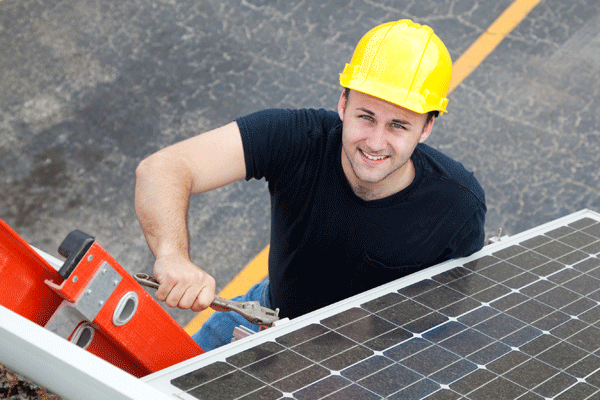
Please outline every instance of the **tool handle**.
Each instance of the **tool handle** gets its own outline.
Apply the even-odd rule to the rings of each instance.
[[[240,302],[223,298],[219,296],[215,296],[212,305],[220,306],[230,311],[234,311],[241,315],[248,321],[253,324],[259,325],[272,326],[273,323],[278,320],[279,309],[274,310],[261,306],[258,301],[254,301]]]

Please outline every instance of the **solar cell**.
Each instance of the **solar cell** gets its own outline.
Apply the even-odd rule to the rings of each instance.
[[[185,399],[369,399],[383,398],[424,400],[447,399],[600,399],[600,258],[600,215],[586,210],[489,246],[467,259],[451,261],[294,320],[143,379]]]

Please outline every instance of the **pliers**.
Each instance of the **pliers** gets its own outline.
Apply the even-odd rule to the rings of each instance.
[[[234,311],[238,313],[251,323],[257,325],[271,327],[275,321],[279,320],[278,316],[279,312],[278,308],[274,311],[268,308],[261,306],[258,301],[253,301],[241,302],[225,299],[216,295],[211,305],[219,306],[228,310],[229,311]],[[137,273],[132,277],[140,284],[147,287],[158,289],[160,284],[153,276],[143,273]]]

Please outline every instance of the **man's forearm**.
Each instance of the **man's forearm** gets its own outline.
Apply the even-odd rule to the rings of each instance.
[[[169,158],[168,154],[158,153],[141,162],[136,171],[135,204],[136,213],[149,246],[155,256],[177,254],[188,256],[189,250],[189,241],[187,227],[187,212],[191,190],[191,178],[184,167]]]

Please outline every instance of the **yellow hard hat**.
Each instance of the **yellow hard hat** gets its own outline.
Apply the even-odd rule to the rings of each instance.
[[[445,112],[448,101],[446,97],[452,74],[452,60],[444,44],[429,26],[421,25],[406,19],[380,25],[367,32],[357,45],[350,63],[346,65],[340,76],[340,84],[344,87],[362,92],[382,99],[422,114],[437,110],[441,114]]]

